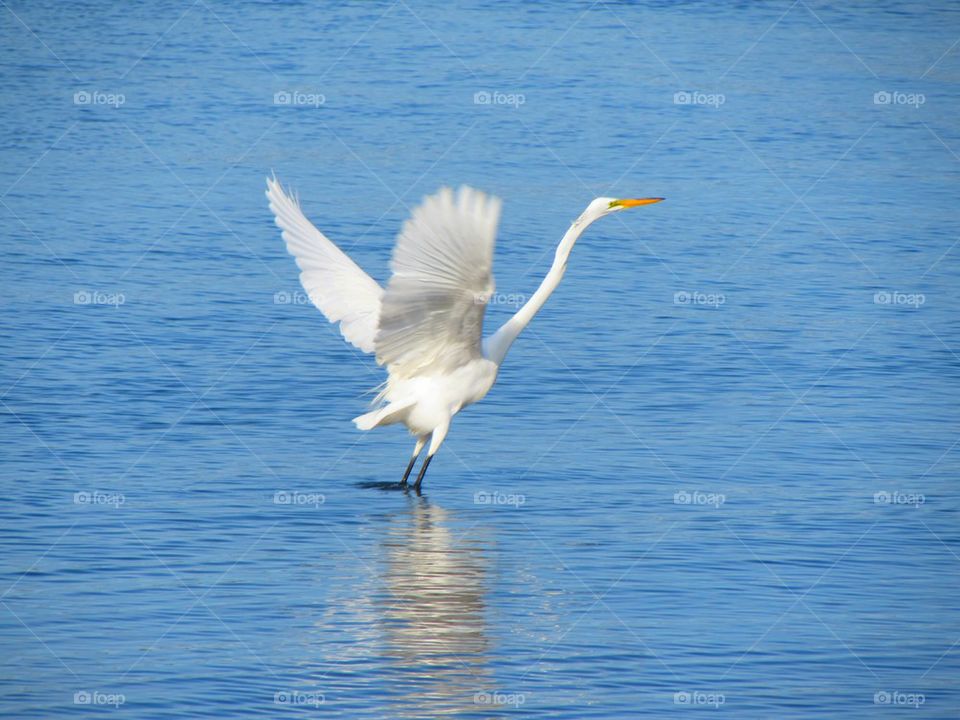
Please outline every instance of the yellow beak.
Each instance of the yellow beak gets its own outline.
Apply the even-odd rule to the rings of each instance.
[[[612,201],[609,206],[611,208],[618,207],[629,208],[661,202],[665,198],[641,198],[639,199],[620,199]]]

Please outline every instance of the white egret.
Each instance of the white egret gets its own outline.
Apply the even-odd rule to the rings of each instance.
[[[267,198],[289,252],[296,258],[304,291],[331,323],[338,323],[345,339],[362,351],[375,354],[376,361],[388,371],[387,383],[374,401],[376,408],[352,420],[361,431],[402,422],[416,438],[414,450],[400,484],[405,485],[418,457],[429,441],[429,448],[414,485],[418,493],[427,467],[448,433],[453,415],[486,396],[512,343],[546,302],[564,275],[571,250],[586,228],[601,217],[629,208],[659,202],[663,198],[619,199],[601,197],[592,201],[562,237],[549,272],[529,300],[491,336],[482,338],[485,307],[494,290],[492,271],[493,252],[501,200],[464,185],[456,194],[448,187],[426,198],[404,225],[391,258],[392,275],[385,290],[304,217],[297,200],[285,193],[276,178],[267,179]]]

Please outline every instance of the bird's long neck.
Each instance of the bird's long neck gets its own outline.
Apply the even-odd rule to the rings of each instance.
[[[549,271],[540,285],[527,302],[505,323],[492,335],[483,342],[484,352],[486,358],[500,365],[505,357],[515,339],[542,307],[561,281],[567,268],[567,261],[575,243],[590,224],[596,219],[583,213],[571,226],[561,240],[556,250],[554,260]]]

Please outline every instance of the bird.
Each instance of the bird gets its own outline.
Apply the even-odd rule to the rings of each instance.
[[[598,219],[627,209],[661,202],[659,197],[619,199],[601,196],[591,201],[560,239],[551,267],[535,292],[498,330],[483,338],[484,309],[495,291],[492,269],[494,247],[502,200],[465,185],[455,192],[448,186],[423,199],[403,225],[392,254],[390,279],[383,288],[304,216],[297,196],[286,192],[275,176],[267,179],[266,197],[287,248],[301,271],[299,279],[309,299],[331,323],[338,323],[343,338],[364,353],[373,353],[378,364],[386,368],[387,378],[373,402],[373,409],[352,420],[360,431],[402,423],[417,440],[399,486],[405,487],[423,448],[430,444],[413,486],[418,496],[428,466],[446,438],[454,415],[487,395],[512,344],[558,286],[565,273],[572,248],[587,228]]]

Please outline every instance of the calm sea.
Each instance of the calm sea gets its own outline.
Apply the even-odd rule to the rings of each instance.
[[[960,404],[960,215],[956,199],[960,166],[960,9],[947,3],[699,2],[414,3],[196,3],[4,3],[0,13],[0,242],[3,250],[0,517],[0,715],[11,717],[625,718],[630,717],[843,718],[960,716]],[[299,191],[306,214],[382,282],[396,233],[411,207],[442,185],[468,183],[505,198],[495,266],[499,289],[486,320],[490,332],[535,289],[566,226],[594,196],[666,196],[667,202],[597,222],[576,247],[565,282],[514,347],[489,398],[460,415],[427,476],[423,498],[376,488],[400,477],[413,442],[397,427],[361,435],[351,425],[384,377],[306,302],[262,194],[270,171]]]

